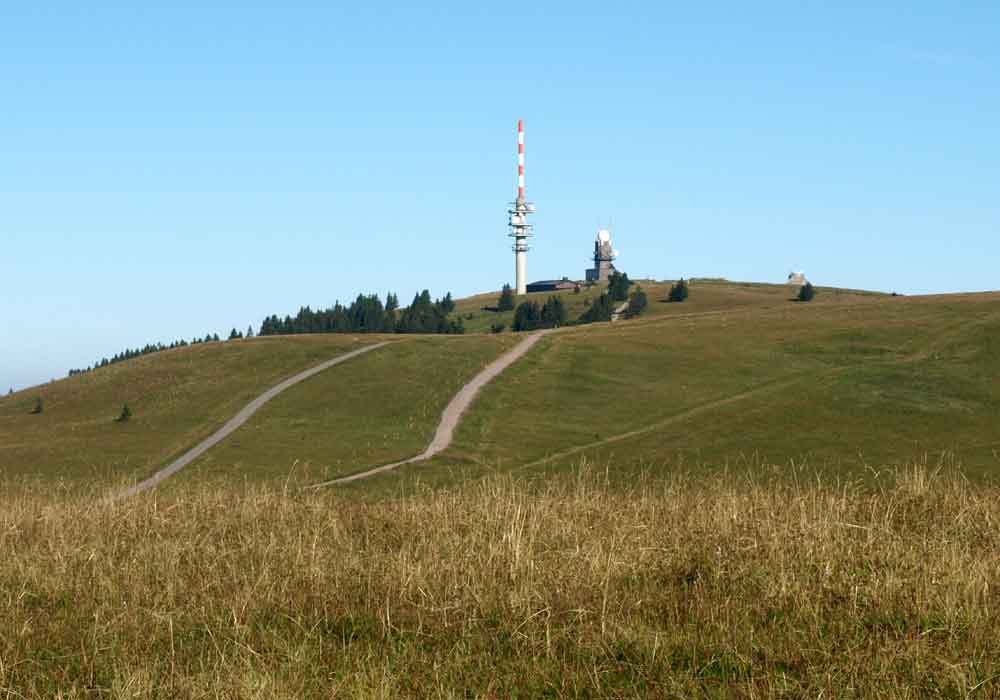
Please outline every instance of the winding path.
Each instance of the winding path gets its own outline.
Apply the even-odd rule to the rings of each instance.
[[[532,333],[506,353],[491,363],[466,384],[462,388],[445,408],[435,434],[429,446],[420,454],[404,460],[380,466],[361,472],[313,485],[309,487],[315,489],[327,486],[347,483],[368,478],[375,475],[393,470],[401,466],[427,460],[435,456],[450,446],[454,432],[463,414],[471,404],[481,388],[497,376],[531,349],[549,330],[543,330]]]
[[[386,345],[390,341],[383,341],[354,350],[338,356],[288,378],[269,389],[249,403],[217,431],[168,465],[151,476],[110,497],[112,501],[125,499],[152,488],[179,471],[231,434],[241,426],[267,402],[288,388],[331,367]]]

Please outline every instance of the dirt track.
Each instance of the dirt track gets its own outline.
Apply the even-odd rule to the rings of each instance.
[[[326,486],[352,482],[393,470],[401,466],[430,459],[447,448],[451,444],[454,432],[463,414],[483,387],[526,353],[545,335],[551,331],[538,331],[530,335],[509,351],[491,363],[462,388],[445,408],[435,434],[430,444],[422,453],[408,459],[377,467],[358,473],[313,485],[309,488],[320,488]]]
[[[286,379],[263,393],[252,401],[217,431],[177,459],[148,478],[110,497],[113,500],[125,499],[152,488],[185,467],[228,436],[241,426],[267,402],[288,388],[333,366],[386,345],[388,340],[357,349],[338,356]]]

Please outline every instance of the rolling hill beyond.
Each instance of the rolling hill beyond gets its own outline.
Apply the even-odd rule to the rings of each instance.
[[[459,427],[453,447],[431,462],[374,480],[383,489],[411,479],[444,484],[507,468],[541,474],[587,461],[613,462],[622,473],[639,466],[702,468],[766,461],[774,463],[807,462],[817,468],[860,473],[868,463],[890,465],[924,459],[955,458],[972,474],[991,475],[1000,467],[1000,294],[900,297],[822,288],[812,304],[791,303],[788,287],[695,279],[687,303],[664,303],[669,284],[643,281],[651,306],[641,319],[566,328],[552,334],[483,391]],[[288,375],[382,336],[313,335],[262,338],[196,346],[147,356],[0,399],[0,464],[6,477],[112,482],[143,477],[211,432],[256,395]],[[290,480],[303,484],[351,473],[418,453],[427,443],[443,407],[462,384],[516,341],[514,334],[469,334],[463,337],[389,336],[393,343],[295,386],[264,407],[250,422],[176,478],[223,477],[238,480]],[[455,311],[471,332],[506,316],[485,310],[496,294],[459,300]],[[563,292],[573,318],[596,291]],[[126,401],[136,416],[124,425],[112,421]],[[28,415],[36,395],[46,402],[43,415]]]

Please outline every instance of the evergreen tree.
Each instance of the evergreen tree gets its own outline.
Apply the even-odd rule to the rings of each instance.
[[[531,331],[541,327],[541,310],[536,301],[525,301],[518,305],[515,314],[512,330],[516,332]]]
[[[672,286],[668,297],[668,301],[673,302],[683,302],[689,297],[688,283],[683,279],[681,279]]]
[[[509,311],[515,309],[515,302],[513,292],[509,284],[504,284],[502,290],[497,306],[497,310],[501,312]]]
[[[565,307],[561,299],[556,296],[550,296],[541,309],[540,319],[542,327],[550,328],[560,326],[564,324],[567,316]]]
[[[132,416],[132,413],[127,403],[125,403],[119,416],[115,420],[115,422],[125,422],[129,421]]]
[[[815,296],[815,290],[813,286],[810,282],[806,282],[800,289],[797,299],[802,302],[807,302],[812,301]]]
[[[253,338],[254,334],[252,325],[249,325],[246,332],[245,337],[248,338]]]
[[[608,293],[602,293],[587,309],[581,316],[579,320],[581,323],[610,322],[613,310],[613,304]]]
[[[228,340],[233,340],[237,339],[241,337],[238,333],[234,326],[233,327],[229,336]]]
[[[608,293],[612,301],[624,301],[628,298],[629,288],[632,283],[628,278],[627,274],[616,271],[611,273],[608,282]]]
[[[442,299],[437,302],[437,305],[446,313],[451,313],[455,308],[455,304],[453,300],[452,296],[449,291]]]
[[[637,286],[630,296],[628,306],[625,313],[627,318],[633,318],[639,315],[647,307],[648,303],[647,295],[641,288]]]

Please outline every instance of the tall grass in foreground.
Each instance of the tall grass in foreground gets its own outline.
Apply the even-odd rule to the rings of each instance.
[[[333,492],[304,494],[216,490],[144,496],[126,503],[56,503],[41,495],[0,496],[0,698],[41,697],[287,698],[316,697],[992,697],[1000,696],[1000,489],[916,467],[868,487],[723,476],[692,480],[644,481],[627,490],[607,486],[603,473],[586,470],[543,487],[501,476],[453,493],[438,492],[373,504],[350,502]]]

